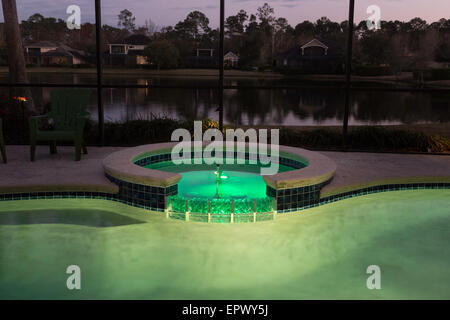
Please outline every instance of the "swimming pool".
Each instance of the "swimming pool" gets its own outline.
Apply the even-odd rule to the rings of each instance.
[[[164,214],[150,214],[145,210],[106,200],[70,199],[6,201],[0,204],[0,299],[17,299],[450,299],[450,265],[450,190],[413,190],[379,193],[348,199],[306,210],[303,214],[280,215],[277,220],[254,224],[217,224],[187,223],[166,218]],[[66,267],[75,264],[81,268],[81,290],[69,291],[66,287]],[[379,265],[382,273],[381,290],[368,290],[366,268],[370,265]]]

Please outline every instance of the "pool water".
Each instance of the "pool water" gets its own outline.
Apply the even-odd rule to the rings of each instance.
[[[237,164],[235,159],[233,159],[234,164],[222,164],[218,172],[217,165],[198,164],[192,164],[174,165],[172,161],[161,162],[145,166],[145,168],[163,171],[180,173],[182,178],[178,185],[178,195],[184,197],[190,198],[213,199],[258,199],[266,197],[266,184],[260,174],[262,165],[259,163],[251,165],[247,159],[245,164]],[[279,165],[279,172],[285,172],[294,170],[296,169],[283,165]]]
[[[0,220],[0,299],[17,299],[450,299],[450,190],[415,190],[382,193],[352,198],[291,214],[279,215],[275,221],[252,224],[221,224],[187,223],[166,218],[164,214],[150,214],[144,210],[109,201],[70,199],[11,201],[1,202],[0,215],[7,215]],[[81,290],[70,291],[66,287],[68,265],[78,265],[81,269]],[[381,269],[381,290],[368,290],[366,268],[371,265],[378,265]],[[45,212],[56,218],[38,218]],[[80,215],[78,219],[73,218],[77,211]],[[67,222],[61,218],[68,214]],[[111,218],[120,215],[123,219]]]
[[[260,175],[252,173],[235,171],[221,171],[221,176],[219,179],[214,171],[191,171],[181,173],[183,178],[178,185],[178,195],[185,197],[190,197],[211,199],[215,198],[228,199],[249,199],[262,198],[266,197],[266,185],[263,179]]]
[[[171,161],[165,161],[147,165],[145,168],[169,172],[175,172],[202,171],[216,171],[217,165],[209,165],[204,162],[204,159],[202,164],[186,164],[176,165]],[[262,167],[269,167],[269,165],[264,165],[259,162],[255,164],[251,164],[247,158],[244,164],[237,164],[237,159],[223,159],[224,164],[220,165],[220,168],[225,171],[239,171],[248,172],[256,174],[260,173]],[[279,173],[283,172],[292,171],[297,169],[285,165],[279,164],[278,169]],[[226,164],[231,163],[233,164]]]

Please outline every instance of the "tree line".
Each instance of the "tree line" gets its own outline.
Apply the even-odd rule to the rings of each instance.
[[[272,67],[278,54],[315,38],[332,45],[336,55],[344,55],[349,21],[335,22],[324,16],[314,22],[305,20],[292,27],[285,18],[276,16],[274,8],[266,3],[253,13],[242,10],[226,18],[225,25],[225,50],[239,54],[241,67]],[[359,65],[388,65],[399,71],[409,68],[422,68],[427,61],[450,62],[450,19],[443,19],[429,24],[421,18],[415,18],[407,22],[397,21],[381,21],[381,30],[368,30],[365,20],[355,26],[354,45],[354,62]],[[172,68],[180,66],[183,57],[192,56],[197,48],[208,48],[217,49],[219,41],[219,29],[211,27],[209,18],[203,13],[199,11],[190,12],[185,19],[172,26],[158,28],[149,18],[143,26],[136,26],[135,18],[131,11],[125,9],[120,12],[116,26],[102,25],[103,47],[105,51],[108,43],[116,43],[133,34],[144,34],[151,39],[146,54],[162,68]],[[91,23],[84,23],[80,30],[68,30],[65,20],[42,16],[38,12],[19,24],[24,41],[41,41],[45,40],[63,43],[95,56],[95,25]],[[5,41],[1,41],[0,48],[4,51]]]

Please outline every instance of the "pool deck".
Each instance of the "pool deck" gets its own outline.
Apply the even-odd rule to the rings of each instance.
[[[74,161],[75,152],[73,147],[58,147],[58,154],[50,156],[49,147],[43,146],[38,146],[36,150],[36,161],[32,163],[29,159],[29,146],[7,146],[8,164],[0,163],[0,193],[13,193],[45,191],[50,191],[54,192],[63,191],[84,191],[114,193],[118,193],[118,187],[105,178],[102,161],[108,154],[120,150],[121,148],[104,148],[88,147],[88,155],[82,155],[82,161],[78,162]]]
[[[446,183],[450,182],[450,156],[444,155],[399,154],[376,153],[336,152],[320,152],[335,161],[337,168],[336,173],[331,183],[323,188],[321,193],[321,197],[333,195],[341,193],[379,185],[390,184],[429,183]]]
[[[116,147],[88,147],[89,154],[82,157],[82,161],[74,162],[74,147],[59,147],[57,155],[50,155],[48,146],[38,146],[34,163],[29,161],[29,146],[7,146],[8,164],[0,163],[0,193],[12,193],[46,191],[83,191],[113,193],[118,193],[118,187],[105,178],[102,160],[107,156],[114,152],[125,149]],[[330,184],[323,188],[321,197],[381,184],[450,182],[450,156],[428,155],[414,155],[369,153],[320,152],[335,161],[337,165],[337,170],[334,178]]]

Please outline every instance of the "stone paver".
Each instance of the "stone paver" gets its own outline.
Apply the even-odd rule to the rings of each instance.
[[[0,193],[43,191],[94,191],[114,193],[118,191],[116,186],[105,178],[102,161],[106,156],[124,148],[112,147],[99,148],[93,147],[88,148],[89,154],[82,157],[82,161],[74,162],[74,147],[58,147],[58,155],[50,155],[48,147],[38,146],[35,163],[29,162],[29,146],[7,146],[8,164],[0,164]],[[323,189],[322,196],[359,188],[383,183],[422,182],[450,182],[450,156],[355,153],[329,152],[320,152],[336,162],[337,166],[336,174],[332,182]]]
[[[36,161],[32,163],[29,159],[29,146],[7,146],[8,164],[0,163],[0,193],[46,191],[84,191],[117,193],[119,189],[105,178],[102,163],[103,158],[107,155],[121,149],[119,148],[102,148],[88,147],[89,155],[82,155],[82,160],[79,162],[74,161],[75,152],[73,147],[58,147],[58,154],[54,155],[50,155],[48,146],[37,146]]]
[[[329,195],[360,188],[388,183],[442,182],[450,182],[450,156],[405,154],[367,153],[321,152],[336,162],[337,168],[333,181],[322,189],[322,196]]]

